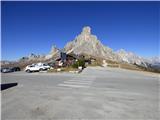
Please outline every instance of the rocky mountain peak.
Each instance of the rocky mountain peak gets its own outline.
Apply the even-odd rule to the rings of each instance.
[[[76,54],[84,54],[93,56],[101,58],[114,58],[115,56],[111,49],[108,47],[103,45],[98,39],[96,35],[91,34],[91,28],[88,26],[87,26],[83,28],[81,34],[78,35],[74,40],[69,42],[70,43],[67,43],[65,47],[65,51],[68,53],[72,52]]]
[[[117,51],[117,53],[126,54],[127,52],[123,49],[121,49]]]
[[[30,58],[37,58],[38,56],[36,54],[32,53],[27,57]]]
[[[49,54],[45,56],[46,59],[50,59],[56,56],[58,55],[56,54],[60,54],[60,50],[55,46],[57,45],[52,45],[51,50]]]
[[[91,28],[88,26],[84,27],[83,28],[81,34],[86,35],[90,35],[91,33]]]
[[[50,54],[55,54],[58,50],[59,49],[55,46],[57,45],[53,45],[51,48]]]

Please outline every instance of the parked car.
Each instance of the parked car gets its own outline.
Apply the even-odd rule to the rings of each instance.
[[[53,68],[54,66],[55,68],[55,63],[53,62],[48,63],[49,66]]]
[[[34,72],[39,71],[37,72],[47,70],[51,67],[49,65],[42,63],[36,63],[38,64],[34,64],[26,66],[25,71],[29,73],[32,72]]]
[[[1,72],[4,73],[14,72],[13,71],[11,68],[7,67],[5,68],[1,68]]]
[[[18,67],[13,67],[12,70],[13,72],[22,70]]]

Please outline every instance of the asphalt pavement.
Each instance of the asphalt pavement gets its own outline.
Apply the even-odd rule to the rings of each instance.
[[[2,120],[159,120],[159,109],[160,105],[159,96],[160,96],[159,92],[159,75],[145,72],[134,71],[115,68],[89,67],[84,69],[82,73],[78,74],[70,73],[33,73],[17,72],[11,73],[1,74],[1,79],[2,83],[10,83],[17,82],[18,85],[5,90],[1,91],[2,96],[1,107],[2,108],[1,112]]]

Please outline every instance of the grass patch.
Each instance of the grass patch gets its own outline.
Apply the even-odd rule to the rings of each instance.
[[[120,64],[120,68],[122,68],[132,70],[141,70],[141,69],[134,65],[128,64]]]
[[[69,67],[61,67],[63,68],[51,69],[47,71],[51,73],[52,72],[58,73],[56,72],[64,72],[75,71],[79,70],[77,68]],[[60,71],[56,70],[58,69],[62,69]]]
[[[102,61],[96,60],[94,61],[92,61],[90,65],[89,63],[88,66],[102,66]]]
[[[106,66],[111,67],[119,67],[119,64],[109,64]]]
[[[50,69],[46,72],[52,73],[53,72],[57,72],[57,69]]]
[[[77,71],[79,69],[71,67],[67,67],[63,69],[65,70],[63,71],[68,71],[66,72],[73,71]]]

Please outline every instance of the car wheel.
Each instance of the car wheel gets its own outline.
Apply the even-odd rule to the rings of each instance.
[[[40,67],[39,71],[43,71],[42,67],[41,69]]]
[[[32,72],[28,69],[28,70],[25,71],[28,73]]]
[[[18,67],[16,71],[20,71],[20,67],[19,69]]]

